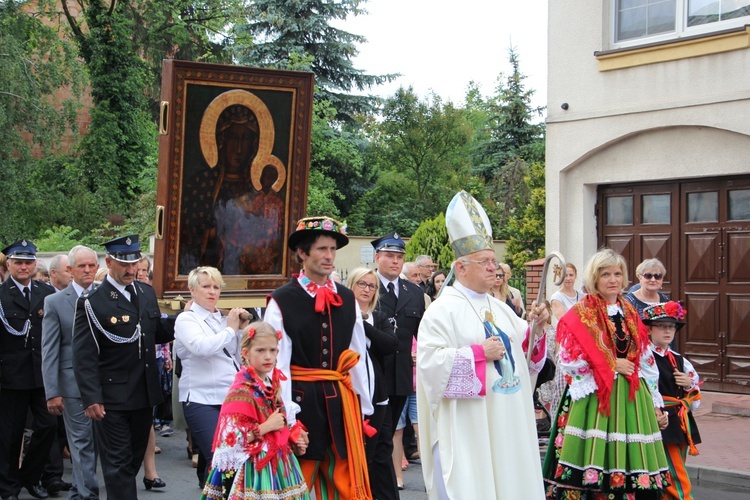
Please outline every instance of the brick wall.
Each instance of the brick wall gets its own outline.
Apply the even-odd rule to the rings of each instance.
[[[540,259],[525,263],[526,271],[526,309],[529,310],[531,304],[537,297],[539,292],[543,268],[545,259]]]

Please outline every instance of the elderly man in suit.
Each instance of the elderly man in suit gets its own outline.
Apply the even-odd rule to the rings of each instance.
[[[136,477],[144,457],[153,421],[152,408],[164,399],[160,388],[155,353],[155,344],[170,342],[174,337],[174,318],[162,318],[153,287],[135,280],[137,265],[141,258],[138,235],[129,235],[106,242],[108,274],[99,286],[78,301],[73,337],[73,366],[86,416],[93,420],[94,436],[100,459],[108,500],[130,500],[137,498]]]
[[[73,281],[59,293],[48,296],[45,300],[45,311],[43,321],[42,356],[42,369],[48,409],[51,414],[63,416],[73,467],[71,499],[97,499],[99,495],[99,486],[96,474],[96,454],[91,420],[87,418],[73,370],[72,338],[77,303],[80,296],[87,294],[92,290],[95,275],[99,266],[96,252],[88,247],[78,245],[71,250],[66,260]]]
[[[425,307],[424,293],[420,287],[400,276],[404,263],[405,243],[395,231],[371,242],[376,252],[375,259],[380,285],[380,298],[376,310],[387,316],[395,327],[399,343],[396,353],[384,357],[385,382],[388,389],[389,402],[386,418],[378,443],[377,460],[386,459],[390,461],[392,469],[393,435],[407,398],[413,391],[413,378],[412,341],[416,336]],[[395,472],[393,478],[395,487]]]
[[[32,279],[36,265],[36,246],[26,238],[15,242],[2,250],[6,257],[10,276],[0,287],[0,407],[2,411],[0,419],[0,496],[4,499],[17,499],[22,487],[26,488],[34,498],[47,498],[49,494],[40,483],[41,473],[52,445],[57,427],[56,418],[48,413],[42,378],[41,359],[42,323],[45,297],[54,293],[54,288],[43,282]],[[22,466],[18,465],[25,423],[30,410],[34,419],[34,432],[25,453]]]

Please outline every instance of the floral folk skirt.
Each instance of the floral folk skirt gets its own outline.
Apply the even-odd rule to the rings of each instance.
[[[579,499],[583,500],[618,499],[658,499],[666,486],[669,477],[667,461],[654,410],[652,398],[646,382],[642,380],[632,402],[629,398],[629,383],[619,374],[613,385],[610,402],[610,416],[605,416],[598,412],[598,396],[594,393],[574,402],[566,389],[551,431],[549,444],[543,467],[546,495],[547,499]]]
[[[201,500],[283,500],[310,500],[309,491],[297,460],[293,453],[281,457],[275,466],[271,462],[258,472],[252,460],[246,461],[243,467],[238,470],[221,471],[212,467],[207,477]],[[265,456],[263,451],[259,458]]]

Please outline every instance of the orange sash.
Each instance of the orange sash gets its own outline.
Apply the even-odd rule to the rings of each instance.
[[[689,447],[689,453],[694,456],[699,454],[698,450],[693,441],[692,435],[692,431],[688,417],[692,403],[702,398],[699,390],[694,389],[689,391],[684,398],[677,398],[663,395],[663,399],[666,407],[680,406],[677,412],[680,422],[680,426],[686,437]]]
[[[348,349],[341,353],[336,370],[305,368],[293,365],[291,367],[292,380],[303,382],[328,381],[337,381],[341,396],[347,447],[347,460],[349,467],[353,498],[359,500],[372,500],[367,466],[364,449],[363,425],[359,402],[351,383],[351,377],[349,370],[355,366],[359,359],[359,354],[352,350]]]

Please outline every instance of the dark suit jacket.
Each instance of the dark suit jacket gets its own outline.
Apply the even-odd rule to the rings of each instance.
[[[388,398],[388,393],[385,376],[383,369],[386,356],[394,354],[398,348],[398,340],[393,327],[389,321],[387,316],[378,311],[373,311],[373,318],[374,326],[365,321],[364,324],[365,333],[370,342],[370,346],[368,352],[373,365],[373,369],[375,380],[373,400],[373,404],[384,401]]]
[[[14,336],[0,322],[0,383],[4,389],[23,390],[43,388],[41,347],[42,337],[42,320],[44,313],[44,297],[55,293],[53,287],[39,280],[31,280],[29,285],[31,292],[31,306],[10,277],[0,285],[0,299],[5,317],[10,327],[18,331],[23,331],[25,323],[27,319],[31,321],[31,328],[26,336]]]
[[[389,395],[398,396],[409,396],[413,391],[413,364],[411,354],[412,338],[416,338],[419,325],[425,309],[424,294],[420,287],[407,280],[399,278],[398,283],[399,292],[396,304],[380,281],[380,297],[376,311],[395,321],[396,327],[396,332],[399,342],[397,350],[394,354],[386,356],[384,360],[384,371]]]
[[[174,317],[162,319],[156,296],[151,286],[138,281],[134,282],[138,294],[139,310],[106,279],[87,296],[79,298],[73,336],[73,367],[85,409],[95,403],[104,404],[105,409],[129,411],[151,407],[161,402],[163,398],[160,386],[155,354],[155,344],[166,343],[174,340]],[[102,329],[121,338],[130,338],[134,333],[139,320],[141,325],[141,336],[133,342],[116,342],[100,331],[86,311],[85,305],[88,301]]]
[[[47,296],[45,300],[45,310],[43,320],[42,351],[42,369],[46,398],[61,397],[80,398],[80,394],[73,370],[72,351],[72,339],[75,314],[78,296],[72,282],[68,287],[57,293]]]

